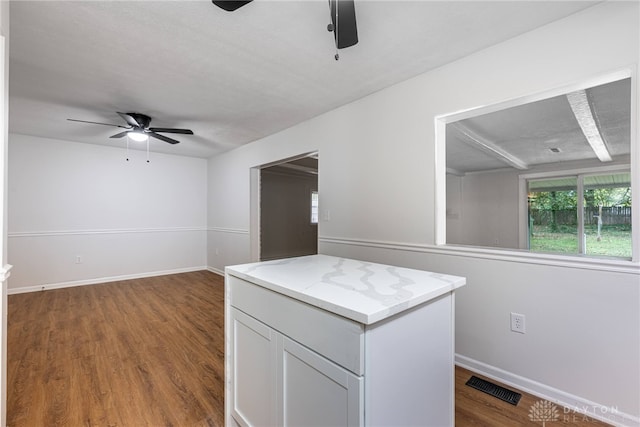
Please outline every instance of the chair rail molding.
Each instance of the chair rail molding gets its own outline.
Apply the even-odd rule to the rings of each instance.
[[[146,233],[177,232],[207,231],[207,228],[203,226],[197,226],[195,227],[175,227],[153,228],[137,228],[115,229],[96,229],[74,230],[62,230],[40,231],[33,231],[11,232],[7,233],[9,238],[36,237],[61,236],[76,235],[87,235],[110,234]]]
[[[11,270],[13,266],[10,264],[6,264],[1,268],[0,269],[0,281],[4,283],[9,278],[11,274]]]
[[[497,261],[504,261],[582,269],[615,272],[640,275],[640,263],[629,260],[618,260],[599,258],[587,258],[562,255],[555,255],[541,254],[514,250],[452,245],[439,245],[416,243],[385,241],[339,237],[322,236],[318,238],[318,242],[327,245],[337,245],[356,246],[388,250],[413,252],[487,259]]]

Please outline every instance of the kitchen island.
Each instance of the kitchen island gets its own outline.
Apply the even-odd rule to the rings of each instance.
[[[226,295],[225,300],[225,418],[228,426],[383,426],[443,426],[454,425],[454,290],[466,284],[462,277],[322,255],[302,257],[233,266],[225,268]]]

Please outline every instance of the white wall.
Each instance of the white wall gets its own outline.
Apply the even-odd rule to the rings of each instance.
[[[224,265],[249,261],[249,168],[312,151],[319,151],[320,252],[405,265],[467,276],[468,285],[457,293],[456,344],[458,360],[523,387],[569,404],[593,402],[604,407],[616,406],[615,421],[640,426],[640,269],[637,263],[592,264],[582,261],[519,257],[498,252],[483,254],[434,246],[436,222],[435,161],[444,162],[444,153],[436,151],[434,117],[546,91],[625,67],[638,68],[640,13],[636,2],[607,2],[382,91],[209,161],[209,228],[209,244],[219,248],[218,256],[209,252],[209,266],[222,270]],[[508,331],[510,310],[527,315],[527,335],[515,334]],[[329,210],[330,221],[322,220]]]
[[[502,170],[468,175],[460,179],[460,185],[463,190],[459,196],[460,204],[457,210],[459,216],[457,220],[447,221],[447,243],[494,247],[510,248],[517,249],[519,233],[518,225],[519,184],[517,171],[509,170]],[[449,196],[453,196],[447,187],[447,209],[449,206]],[[454,178],[448,177],[448,181]]]
[[[136,277],[153,274],[206,268],[206,212],[207,162],[202,159],[151,153],[150,163],[146,163],[146,152],[130,150],[128,163],[125,149],[10,134],[9,142],[9,261],[13,266],[10,293],[71,284],[92,283],[124,277]],[[79,255],[82,262],[76,263]]]
[[[8,305],[7,292],[9,271],[11,267],[7,263],[7,185],[8,119],[8,91],[10,23],[9,2],[0,2],[0,34],[4,39],[4,49],[0,56],[1,60],[0,67],[2,71],[2,78],[0,78],[0,84],[2,88],[2,93],[0,100],[2,106],[0,116],[0,199],[2,206],[0,217],[0,238],[2,242],[0,246],[0,278],[1,282],[0,303],[0,426],[4,427],[6,423],[6,407],[7,339],[7,309]]]

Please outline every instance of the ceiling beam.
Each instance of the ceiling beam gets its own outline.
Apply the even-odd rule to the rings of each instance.
[[[455,122],[448,125],[460,135],[464,138],[460,139],[468,145],[480,150],[499,160],[504,162],[517,169],[524,170],[529,169],[529,165],[519,158],[498,146],[493,142],[473,131],[460,122]]]
[[[575,117],[581,128],[584,135],[595,154],[601,162],[608,162],[613,160],[607,148],[598,126],[596,122],[585,90],[579,90],[566,94],[567,99],[575,116]]]

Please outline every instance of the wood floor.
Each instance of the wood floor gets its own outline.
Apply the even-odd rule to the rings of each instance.
[[[7,425],[11,427],[94,426],[140,427],[145,426],[223,426],[223,401],[224,355],[223,303],[224,297],[222,277],[209,272],[197,272],[15,295],[9,296]],[[516,407],[464,385],[472,373],[456,367],[456,425],[498,427],[529,426],[542,425],[529,419],[529,408],[540,399],[525,394]],[[548,426],[562,424],[572,427],[605,426],[600,423],[578,417],[566,419],[560,409],[560,419]]]
[[[504,387],[504,385],[481,375],[474,373],[460,367],[456,367],[455,384],[456,389],[455,398],[455,408],[456,426],[509,427],[542,425],[542,418],[546,420],[549,427],[557,426],[572,427],[601,427],[609,425],[571,411],[566,411],[561,407],[543,401],[539,398],[510,387],[505,387],[511,390],[523,394],[517,406],[505,402],[465,385],[469,378],[473,375]],[[530,409],[536,405],[545,405],[552,410],[549,416],[543,417],[539,420],[530,418]],[[557,418],[554,414],[553,409],[557,410]]]
[[[223,328],[223,282],[220,276],[204,271],[199,272],[15,295],[9,296],[7,425],[11,427],[65,426],[223,426],[224,333]]]

